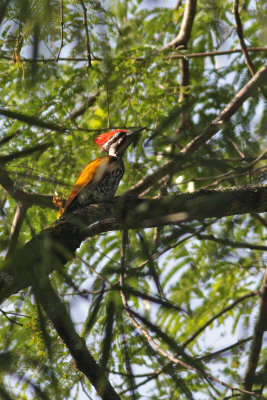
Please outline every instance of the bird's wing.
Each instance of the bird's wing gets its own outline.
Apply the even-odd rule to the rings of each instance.
[[[69,196],[65,205],[64,210],[65,211],[81,191],[87,186],[91,184],[93,189],[102,178],[109,164],[113,161],[113,157],[107,156],[103,156],[97,158],[87,165],[82,172],[78,178],[72,191]],[[62,211],[61,215],[64,212]]]

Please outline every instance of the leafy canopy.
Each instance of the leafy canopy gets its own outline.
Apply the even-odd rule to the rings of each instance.
[[[254,92],[215,136],[181,162],[177,157],[180,151],[211,123],[250,79],[251,75],[240,48],[233,10],[233,1],[198,0],[189,37],[179,47],[161,48],[178,36],[188,0],[176,3],[129,0],[99,1],[70,1],[19,0],[1,3],[0,121],[1,207],[0,244],[3,255],[13,240],[18,248],[57,218],[54,206],[27,205],[15,240],[14,228],[20,205],[12,190],[4,182],[3,169],[17,188],[31,194],[68,196],[81,170],[100,153],[94,143],[95,136],[112,128],[146,127],[137,147],[128,151],[125,158],[126,172],[118,191],[118,196],[170,160],[178,159],[180,167],[149,186],[145,192],[147,197],[168,196],[204,189],[218,189],[228,186],[257,185],[266,182],[266,137],[267,115],[264,105],[264,88]],[[90,238],[84,242],[66,268],[51,274],[52,285],[70,311],[76,331],[85,338],[88,348],[107,376],[121,399],[222,399],[245,395],[226,386],[266,393],[265,362],[267,349],[263,343],[252,385],[243,386],[242,379],[249,364],[248,358],[259,299],[258,292],[264,275],[266,260],[263,255],[266,236],[265,215],[247,214],[187,222],[146,229],[133,229],[127,232],[114,231]],[[87,377],[78,370],[69,352],[30,289],[25,289],[9,298],[2,306],[0,353],[1,398],[75,399],[94,398],[95,390]],[[243,0],[238,4],[244,37],[256,72],[264,65],[266,50],[256,51],[266,43],[266,5],[264,1]],[[226,51],[230,54],[192,57],[192,54]],[[227,384],[222,386],[207,377],[208,372]],[[149,333],[150,339],[134,324],[133,319]],[[168,355],[191,365],[191,369],[174,361]],[[123,282],[125,286],[122,297],[119,290]],[[124,282],[120,277],[124,263]]]

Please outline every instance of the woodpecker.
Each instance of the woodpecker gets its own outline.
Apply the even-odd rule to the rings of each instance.
[[[131,143],[136,143],[138,138],[138,134],[143,128],[133,131],[118,129],[99,135],[95,140],[95,142],[100,148],[108,153],[108,155],[99,157],[88,164],[84,169],[78,178],[75,185],[64,206],[59,209],[58,218],[59,218],[65,213],[71,212],[78,208],[84,207],[90,204],[108,200],[112,198],[115,194],[125,169],[122,157],[125,151]],[[59,204],[58,197],[54,201],[55,204]]]

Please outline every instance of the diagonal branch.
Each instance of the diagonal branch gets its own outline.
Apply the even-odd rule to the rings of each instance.
[[[243,53],[245,58],[246,64],[247,64],[252,76],[256,74],[256,69],[249,55],[247,47],[245,43],[243,32],[242,22],[241,21],[238,8],[239,8],[239,0],[234,0],[234,7],[233,5],[235,19],[236,23],[236,29],[240,44]]]
[[[250,57],[244,38],[242,22],[241,21],[238,8],[239,8],[239,0],[234,0],[234,6],[233,6],[236,25],[236,29],[239,40],[243,55],[244,55],[245,59],[245,61],[250,71],[252,76],[254,76],[256,72],[256,69]],[[267,99],[266,95],[263,90],[264,89],[260,86],[259,85],[259,89],[263,96]]]
[[[204,324],[190,337],[188,339],[183,345],[183,347],[186,347],[187,346],[200,334],[211,324],[222,315],[232,309],[238,304],[241,302],[242,302],[248,298],[252,297],[257,295],[257,292],[252,292],[240,297],[234,301],[229,305],[221,310],[220,312],[216,314],[211,318]]]
[[[251,96],[254,92],[257,87],[266,80],[267,76],[267,64],[265,64],[251,79],[236,95],[232,100],[216,119],[214,120],[213,124],[217,124],[221,125],[229,121],[230,119],[242,105],[247,98]]]
[[[252,340],[252,336],[250,336],[243,339],[239,340],[233,344],[221,349],[214,352],[205,354],[197,359],[201,360],[209,360],[214,358],[223,353],[228,352],[228,351],[242,346],[248,342]]]
[[[174,173],[179,170],[184,162],[184,157],[195,152],[197,150],[215,135],[218,131],[222,129],[223,125],[228,122],[242,105],[248,97],[252,95],[256,89],[267,77],[267,64],[259,70],[253,77],[236,95],[220,114],[217,118],[212,121],[206,128],[203,134],[197,136],[180,151],[179,155],[180,159],[170,160],[160,167],[153,173],[149,175],[130,188],[124,195],[140,195],[147,189],[158,182],[163,177],[171,173]]]

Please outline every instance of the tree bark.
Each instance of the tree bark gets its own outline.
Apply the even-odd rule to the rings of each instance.
[[[71,260],[82,241],[97,234],[117,229],[123,229],[148,228],[163,225],[176,224],[182,221],[188,221],[196,219],[215,218],[246,213],[267,212],[267,185],[252,186],[226,188],[217,190],[202,190],[192,193],[181,194],[158,199],[146,199],[119,197],[108,203],[93,204],[88,207],[74,212],[48,226],[9,258],[0,264],[0,302],[22,289],[32,285],[34,273],[34,268],[40,268],[42,272],[47,275],[56,269],[62,268],[66,262]]]

